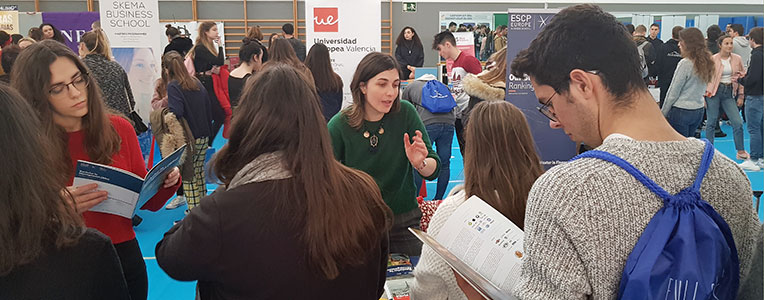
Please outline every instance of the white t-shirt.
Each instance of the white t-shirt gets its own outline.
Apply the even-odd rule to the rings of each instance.
[[[732,81],[732,69],[731,65],[730,58],[726,58],[728,59],[723,59],[721,60],[723,69],[721,78],[720,82],[726,84],[730,84]]]

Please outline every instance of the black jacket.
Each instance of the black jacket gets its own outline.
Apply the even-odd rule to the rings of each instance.
[[[184,57],[193,46],[193,43],[191,39],[184,37],[176,37],[166,46],[163,53],[165,54],[171,51],[175,51],[179,53]]]
[[[321,100],[322,111],[326,121],[328,123],[331,118],[339,112],[341,108],[343,97],[343,91],[331,91],[319,92],[318,94]]]
[[[664,43],[660,38],[657,38],[653,39],[648,36],[647,35],[646,40],[649,41],[652,45],[654,50],[657,52]]]
[[[339,276],[332,280],[327,280],[316,275],[306,261],[308,253],[301,236],[305,222],[294,218],[300,213],[289,209],[297,205],[280,205],[286,201],[293,203],[305,202],[305,195],[293,188],[297,183],[295,178],[249,183],[227,191],[220,188],[213,194],[204,198],[183,220],[170,229],[156,247],[156,255],[159,266],[172,278],[184,281],[197,280],[199,299],[319,299],[378,300],[384,288],[388,255],[388,240],[386,235],[380,238],[380,246],[368,250],[368,257],[357,266],[340,266]]]
[[[291,45],[293,48],[299,60],[304,62],[304,61],[306,57],[306,47],[304,43],[300,40],[293,37],[293,38],[286,39]]]
[[[671,39],[663,44],[661,47],[656,60],[656,73],[658,76],[658,86],[667,89],[670,85],[677,65],[682,58],[681,55],[677,40]]]
[[[168,106],[169,110],[180,120],[186,120],[195,139],[207,137],[211,137],[213,130],[211,126],[212,122],[211,109],[211,102],[208,94],[201,82],[196,82],[198,86],[198,90],[184,90],[177,81],[172,81],[167,85]]]
[[[225,61],[222,47],[218,47],[218,55],[216,56],[205,47],[202,45],[198,45],[200,46],[194,48],[194,57],[193,61],[195,70],[198,74],[204,72],[211,70],[215,66],[220,66],[224,65]]]
[[[401,80],[408,80],[411,71],[407,69],[407,65],[410,65],[414,67],[422,67],[424,62],[424,53],[423,48],[421,44],[416,45],[413,41],[405,41],[396,47],[395,56],[400,66],[400,72]]]
[[[764,53],[763,46],[758,47],[753,49],[751,53],[750,62],[747,72],[745,77],[739,79],[739,83],[744,84],[744,91],[745,95],[757,96],[764,95],[764,80],[763,75]]]
[[[51,244],[42,255],[29,263],[15,268],[8,274],[0,277],[0,299],[100,299],[130,300],[130,297],[116,250],[108,237],[94,229],[88,229],[75,245],[58,249]]]

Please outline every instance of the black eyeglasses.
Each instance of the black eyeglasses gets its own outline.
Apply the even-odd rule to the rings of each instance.
[[[554,96],[558,94],[558,93],[555,89],[555,93],[549,97],[546,101],[544,101],[542,106],[538,107],[537,106],[538,111],[549,119],[554,122],[558,122],[556,115],[556,114],[550,111],[550,108],[554,108],[553,107],[551,102]],[[586,70],[585,72],[595,75],[599,75],[602,73],[598,70]]]
[[[89,84],[88,77],[86,73],[81,73],[74,78],[71,82],[64,84],[63,83],[54,85],[50,88],[49,93],[53,96],[58,96],[66,90],[67,92],[70,88],[71,85],[79,91],[82,92],[87,88]]]
[[[544,103],[542,106],[538,107],[537,108],[539,112],[554,122],[558,122],[555,114],[548,109],[552,107],[552,106],[551,102],[554,96],[558,94],[555,90],[555,93],[548,98]]]

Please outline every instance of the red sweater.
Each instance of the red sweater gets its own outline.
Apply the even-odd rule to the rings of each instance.
[[[146,167],[142,157],[137,137],[131,124],[123,118],[116,116],[110,116],[110,120],[121,139],[120,150],[112,156],[111,166],[129,171],[141,177],[145,177],[147,173]],[[113,244],[117,244],[131,240],[135,238],[131,220],[120,216],[105,213],[86,211],[83,215],[86,226],[98,230],[111,238]],[[80,131],[68,133],[68,147],[73,167],[67,184],[72,186],[77,160],[91,161],[84,146],[84,131]],[[162,208],[167,201],[177,190],[181,181],[171,188],[163,188],[141,208],[156,211]]]

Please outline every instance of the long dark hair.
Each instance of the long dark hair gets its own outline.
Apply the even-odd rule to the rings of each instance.
[[[314,78],[317,91],[320,92],[338,92],[342,91],[343,83],[340,76],[334,72],[331,63],[329,49],[323,43],[316,43],[311,48],[305,60],[305,64],[310,70]]]
[[[70,174],[73,170],[68,148],[68,137],[66,131],[55,123],[53,119],[54,111],[49,99],[50,79],[51,81],[50,65],[59,58],[69,59],[79,70],[83,74],[88,74],[88,69],[80,59],[66,45],[53,41],[45,40],[25,48],[18,57],[12,72],[11,81],[12,86],[24,97],[39,114],[43,130],[47,136],[54,140],[54,145],[59,157],[57,161],[66,174]],[[89,158],[94,162],[108,165],[112,163],[112,155],[120,150],[121,139],[112,125],[110,120],[97,83],[92,76],[85,76],[88,83],[87,90],[87,102],[88,112],[82,119],[82,127],[85,133],[84,144]]]
[[[471,112],[465,135],[467,147],[464,158],[465,186],[465,191],[468,196],[476,195],[507,217],[522,229],[524,225],[525,208],[528,194],[534,182],[543,172],[525,116],[517,107],[507,101],[484,101],[476,105]]]
[[[65,191],[64,174],[49,170],[55,156],[49,144],[50,140],[45,136],[37,114],[27,102],[15,91],[6,85],[0,84],[0,139],[5,142],[0,143],[0,151],[4,156],[3,172],[0,176],[0,249],[0,276],[8,274],[15,268],[33,261],[51,246],[60,247],[74,244],[84,231],[82,220],[67,201],[72,199]]]
[[[218,152],[213,162],[214,173],[227,185],[243,167],[262,154],[282,150],[284,166],[294,175],[295,183],[290,189],[297,195],[305,195],[290,201],[275,203],[280,211],[293,211],[294,215],[287,216],[302,227],[301,238],[305,245],[309,264],[315,272],[328,279],[335,279],[343,266],[362,264],[369,252],[378,247],[381,238],[390,229],[392,212],[385,204],[373,179],[365,173],[344,166],[334,158],[329,133],[319,106],[318,95],[306,81],[303,73],[288,65],[278,63],[257,73],[246,85],[241,96],[242,100],[232,126],[229,142]],[[281,201],[277,199],[261,199],[272,201]]]
[[[41,34],[43,31],[45,26],[50,26],[54,33],[54,35],[52,39],[61,43],[65,43],[65,39],[63,35],[53,24],[49,23],[42,23],[40,26]]]
[[[291,45],[287,40],[283,39],[278,39],[273,42],[269,50],[269,61],[274,62],[278,62],[288,64],[296,68],[300,68],[300,66],[304,64],[300,61]]]
[[[355,72],[350,86],[353,102],[350,106],[341,112],[347,116],[349,126],[353,128],[358,129],[362,126],[365,115],[365,104],[367,100],[361,89],[361,83],[365,84],[372,78],[378,74],[390,70],[399,70],[396,59],[389,55],[378,52],[371,52],[364,57],[358,65]],[[400,97],[397,95],[389,112],[397,112],[400,108]]]
[[[300,61],[290,43],[284,39],[276,39],[268,51],[269,53],[268,61],[263,65],[263,69],[268,68],[274,65],[283,64],[287,64],[304,73],[309,80],[307,81],[315,88],[314,79],[310,69],[302,62]]]
[[[176,80],[183,90],[190,91],[196,91],[200,90],[198,80],[189,74],[184,64],[184,59],[177,51],[170,51],[162,56],[162,74],[163,82],[168,83]]]
[[[406,29],[410,29],[412,31],[413,35],[412,40],[414,44],[415,47],[418,48],[423,49],[423,47],[420,39],[413,27],[407,26],[401,30],[396,40],[396,46],[400,46],[406,41],[404,35],[404,33]]]

